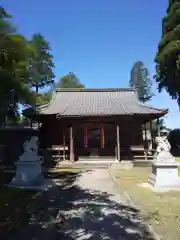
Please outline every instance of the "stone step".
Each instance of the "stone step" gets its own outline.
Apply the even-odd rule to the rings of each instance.
[[[106,162],[113,161],[111,162],[115,161],[115,159],[111,157],[98,157],[92,156],[86,157],[87,156],[83,157],[79,157],[78,162],[90,161],[91,163],[91,161],[94,162]]]
[[[68,168],[66,169],[71,168],[80,168],[84,169],[87,168],[85,169],[89,168],[88,169],[103,168],[107,168],[112,164],[110,163],[77,163],[61,164],[60,162],[59,167],[62,168],[60,167],[64,168]]]

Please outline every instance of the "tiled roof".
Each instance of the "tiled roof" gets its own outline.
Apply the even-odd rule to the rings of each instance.
[[[53,98],[49,104],[38,109],[41,114],[56,114],[62,116],[94,116],[123,115],[133,115],[137,114],[142,115],[155,115],[162,116],[166,114],[168,110],[166,109],[158,109],[144,105],[138,101],[137,95],[134,90],[129,88],[125,89],[126,88],[106,89],[89,89],[86,88],[82,89],[57,89],[54,94]]]

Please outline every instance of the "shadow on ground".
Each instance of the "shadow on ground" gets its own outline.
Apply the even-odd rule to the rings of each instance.
[[[76,239],[80,240],[87,239],[109,239],[113,240],[117,239],[120,240],[124,239],[129,240],[131,239],[136,240],[149,240],[153,238],[148,231],[144,222],[140,217],[138,210],[131,207],[120,204],[109,199],[110,196],[106,192],[91,191],[82,189],[73,183],[79,177],[81,173],[67,173],[65,174],[49,174],[48,178],[60,179],[60,184],[52,188],[46,192],[41,193],[37,200],[33,203],[29,209],[29,218],[27,226],[19,231],[3,238],[9,240],[11,239],[16,240],[44,240],[49,239],[53,240],[58,239],[66,239],[64,240]]]

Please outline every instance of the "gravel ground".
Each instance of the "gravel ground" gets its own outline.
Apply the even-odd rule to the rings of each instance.
[[[72,173],[62,179],[59,185],[42,194],[41,198],[36,203],[30,210],[30,221],[27,227],[18,233],[6,239],[21,240],[25,239],[28,240],[45,240],[50,239],[52,240],[59,239],[72,240],[70,239],[83,240],[87,239],[96,240],[104,239],[109,240],[153,240],[153,238],[146,228],[146,225],[136,209],[128,205],[128,200],[113,181],[110,176],[107,169],[98,169],[81,173]]]

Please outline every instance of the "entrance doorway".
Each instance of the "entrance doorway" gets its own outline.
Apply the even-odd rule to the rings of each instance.
[[[88,142],[89,154],[90,157],[98,157],[100,155],[101,141],[102,136],[101,135],[101,129],[99,128],[89,128],[88,130],[88,134],[87,138]]]
[[[75,153],[77,157],[77,159],[82,159],[86,158],[97,159],[95,158],[102,159],[115,159],[116,155],[115,151],[117,142],[116,141],[116,125],[100,124],[89,123],[84,125],[83,125],[76,128],[76,131],[74,131]]]

